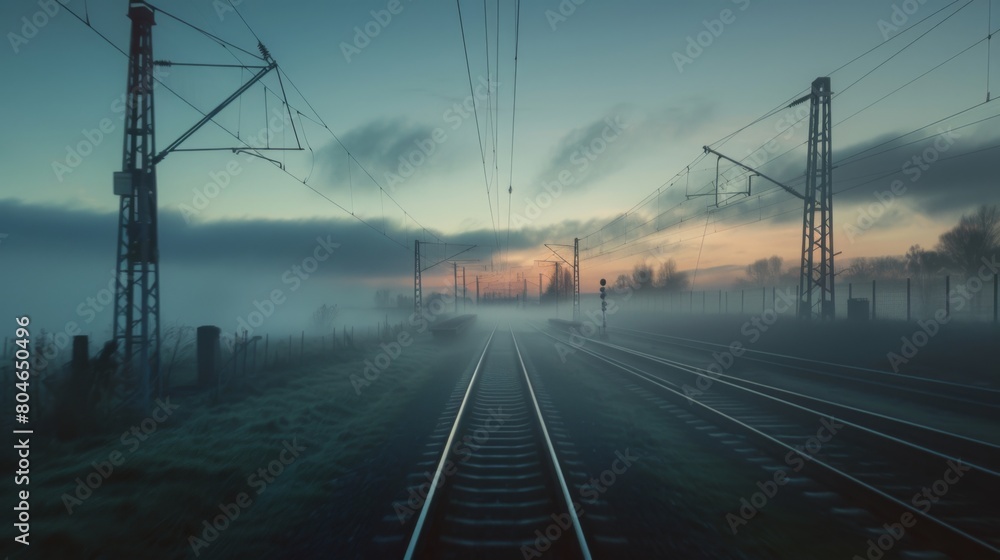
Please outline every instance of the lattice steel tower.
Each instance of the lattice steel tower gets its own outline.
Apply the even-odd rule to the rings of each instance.
[[[833,319],[835,314],[834,283],[835,276],[834,261],[832,188],[832,165],[831,82],[829,77],[819,77],[813,83],[809,98],[811,102],[810,112],[802,248],[802,258],[800,276],[799,315],[804,318],[819,317],[823,319]]]
[[[129,3],[128,16],[132,21],[127,84],[122,171],[114,173],[114,191],[120,198],[117,250],[115,312],[113,338],[117,346],[121,375],[127,391],[126,398],[139,397],[144,406],[150,398],[161,393],[160,362],[160,302],[157,221],[157,187],[155,166],[153,79],[152,28],[155,24],[153,9],[143,1]]]

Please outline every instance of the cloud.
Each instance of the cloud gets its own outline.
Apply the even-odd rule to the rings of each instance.
[[[337,185],[345,185],[350,181],[370,181],[358,166],[357,161],[365,166],[382,186],[388,188],[393,182],[390,174],[400,175],[405,178],[412,174],[405,170],[405,161],[410,160],[418,172],[431,167],[440,157],[440,153],[432,153],[428,156],[428,151],[439,152],[439,146],[432,140],[435,128],[426,124],[416,123],[401,117],[375,119],[352,129],[340,137],[344,145],[348,147],[356,160],[348,165],[348,157],[342,145],[334,139],[318,151],[317,160],[329,181]],[[417,163],[422,157],[427,163]]]
[[[711,118],[715,111],[715,104],[703,99],[688,99],[679,104],[664,107],[652,113],[644,114],[627,104],[618,105],[605,114],[584,125],[566,132],[555,145],[535,184],[540,185],[560,181],[568,185],[568,190],[582,190],[624,168],[634,158],[643,156],[665,139],[679,139],[686,138],[699,129]]]
[[[414,239],[419,232],[389,228],[387,232],[392,238],[408,240],[402,248],[354,219],[292,220],[235,220],[186,225],[180,213],[161,209],[159,227],[161,275],[164,321],[188,324],[218,324],[226,327],[254,309],[253,302],[265,297],[275,289],[283,289],[290,302],[283,307],[282,327],[297,328],[320,303],[339,303],[345,306],[367,305],[375,289],[386,288],[405,293],[412,284]],[[111,327],[110,298],[98,317],[79,311],[81,303],[112,287],[118,214],[30,204],[8,199],[0,201],[0,223],[6,236],[0,244],[0,267],[11,273],[0,298],[0,313],[13,316],[29,313],[50,329],[74,320],[90,329]],[[479,259],[481,265],[489,265],[496,242],[491,228],[471,231],[447,240],[448,246],[428,244],[423,252],[428,263],[446,258],[463,248],[460,244],[479,245],[461,257]],[[571,221],[551,227],[510,231],[510,251],[535,249],[545,242],[570,242],[579,232],[597,228],[596,222]],[[318,267],[292,296],[290,283],[283,281],[283,274],[311,257],[320,243],[339,244],[332,257]],[[434,281],[436,270],[426,276],[432,290],[440,288]]]

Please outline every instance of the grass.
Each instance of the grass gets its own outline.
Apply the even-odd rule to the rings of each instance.
[[[318,362],[264,373],[241,395],[228,394],[217,404],[205,393],[170,399],[179,408],[137,445],[120,440],[128,425],[75,441],[33,441],[32,508],[32,557],[53,558],[194,558],[188,537],[202,534],[202,523],[220,514],[219,504],[232,504],[243,491],[253,500],[219,537],[200,551],[199,558],[268,557],[279,554],[283,539],[308,518],[309,513],[323,504],[338,476],[366,465],[365,460],[394,429],[401,411],[433,370],[433,347],[414,343],[359,396],[351,385],[350,375],[363,373],[364,361],[377,354],[377,347],[353,354],[336,364]],[[93,462],[107,461],[113,451],[121,452],[125,459],[91,495],[67,514],[62,495],[74,493],[79,478],[94,472]],[[281,457],[285,442],[294,441],[306,449],[261,491],[247,477]],[[192,373],[178,371],[178,380]]]

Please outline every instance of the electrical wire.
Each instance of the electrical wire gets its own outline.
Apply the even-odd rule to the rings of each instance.
[[[478,105],[476,102],[474,90],[472,82],[471,71],[463,17],[461,11],[460,0],[456,0],[463,47],[467,71],[470,94],[473,103],[474,113],[480,150],[484,176],[491,219],[491,226],[494,231],[494,237],[496,246],[499,250],[500,246],[498,231],[498,222],[494,215],[493,208],[493,202],[490,194],[490,186],[486,168],[485,153],[483,146],[482,135],[478,115]]]
[[[299,178],[284,168],[279,168],[281,171],[352,217],[356,220],[405,250],[410,250],[409,244],[403,243],[391,237],[383,230],[350,212],[343,206],[324,194],[304,180]],[[118,46],[99,30],[71,9],[61,4],[67,11],[125,57],[129,56],[127,52]],[[248,51],[225,41],[154,6],[149,5],[154,9],[218,41],[247,54],[259,58]],[[251,146],[243,140],[237,137],[235,133],[214,119],[208,121],[237,140],[248,152],[264,158],[257,147]],[[208,115],[201,110],[154,75],[153,80],[189,107],[203,117]],[[322,120],[288,76],[284,74],[303,100],[311,109],[324,127],[340,141],[333,132]],[[426,233],[429,231],[416,220],[389,195],[385,193],[403,212],[404,216],[409,218]],[[369,176],[384,193],[384,190],[366,169]],[[431,232],[432,237],[439,238]],[[284,72],[279,67],[278,72]]]

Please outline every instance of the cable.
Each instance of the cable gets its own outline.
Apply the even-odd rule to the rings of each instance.
[[[264,61],[265,59],[257,54],[255,54],[223,39],[178,17],[148,2],[145,3],[155,10],[182,24],[191,28],[207,36],[220,43],[236,49],[257,59]]]
[[[278,168],[284,173],[298,182],[303,184],[307,188],[334,205],[341,210],[350,215],[366,226],[382,235],[405,250],[410,250],[409,245],[392,238],[372,224],[350,212],[344,207],[307,183],[306,181],[297,177],[286,169]],[[66,10],[78,20],[89,28],[120,53],[127,58],[129,57],[128,53],[119,47],[106,36],[71,9],[61,4]],[[210,119],[209,121],[234,138],[250,152],[262,158],[264,157],[256,147],[251,146],[246,142],[236,136],[236,134],[214,119]],[[176,97],[185,104],[203,117],[207,114],[202,111],[181,95],[159,79],[154,76],[153,79],[165,89]],[[204,31],[180,19],[154,7],[156,9],[176,20],[202,32],[207,35],[221,42],[224,42]],[[428,231],[416,220],[411,217],[387,192],[386,194],[403,212],[405,216],[411,219],[426,232]],[[248,54],[253,54],[234,45],[230,46]],[[309,105],[308,101],[297,88],[295,88],[304,101]],[[369,175],[378,186],[380,190],[384,190],[370,174]],[[295,87],[286,73],[285,78]],[[324,123],[323,126],[332,132]],[[318,114],[315,115],[322,121]],[[432,232],[433,237],[438,238]]]
[[[260,39],[250,26],[232,1],[233,0],[228,0],[230,5],[241,20],[247,28],[257,41],[258,45],[262,45],[262,41]]]
[[[476,102],[471,76],[471,66],[469,60],[468,50],[464,28],[464,22],[461,11],[460,0],[456,0],[457,7],[462,39],[463,47],[467,69],[468,80],[471,99],[472,97],[475,118],[484,176],[491,219],[491,226],[494,231],[495,243],[498,249],[500,248],[499,236],[497,231],[498,223],[494,217],[493,207],[490,192],[489,180],[487,176],[485,157],[485,152],[483,148],[482,135],[479,123],[478,114],[478,106]]]
[[[926,31],[907,44],[901,49],[876,66],[833,96],[835,97],[839,96],[883,66],[918,41],[957,14],[973,3],[976,0],[969,0],[963,5]]]
[[[514,68],[512,92],[511,140],[509,160],[509,170],[508,207],[507,230],[507,238],[508,256],[509,254],[510,217],[512,202],[512,183],[513,171],[515,138],[517,86],[519,43],[520,13],[520,0],[516,0],[515,5],[515,39]]]

